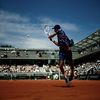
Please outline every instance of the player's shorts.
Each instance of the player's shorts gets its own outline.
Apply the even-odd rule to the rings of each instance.
[[[59,52],[59,60],[72,60],[72,51],[68,51],[66,52]]]

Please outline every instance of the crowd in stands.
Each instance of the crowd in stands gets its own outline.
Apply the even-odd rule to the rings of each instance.
[[[60,68],[59,70],[59,65],[54,65],[56,66],[50,65],[44,65],[44,63],[42,67],[37,66],[39,65],[33,64],[35,65],[10,65],[12,66],[6,65],[0,65],[0,72],[23,72],[21,73],[28,72],[45,72],[43,73],[48,72],[52,72],[50,73],[55,72],[59,72]],[[88,63],[83,63],[76,66],[75,67],[75,71],[77,71],[77,74],[85,74],[91,69],[95,70],[99,70],[100,68],[100,63],[90,62],[86,62]],[[64,70],[69,70],[70,68],[70,67],[66,65],[64,68],[66,69]]]
[[[97,71],[100,71],[100,63],[96,62],[86,62],[88,63],[83,63],[78,65],[75,69],[76,70],[78,75],[87,75],[88,73],[91,74],[97,74]]]
[[[35,74],[41,75],[46,77],[44,78],[50,79],[58,79],[58,75],[60,70],[58,65],[54,66],[48,65],[44,65],[41,67],[35,64],[33,65],[10,65],[12,66],[6,65],[0,65],[0,71],[1,75],[4,74],[2,75],[9,73],[10,74],[14,74],[12,75],[17,74],[21,74],[19,75],[27,74],[25,75],[30,74],[32,75],[33,74],[37,75]],[[36,77],[35,79],[37,79]],[[52,78],[51,77],[52,75]]]
[[[17,73],[18,72],[23,73],[27,72],[25,73],[34,72],[34,73],[37,72],[43,72],[41,73],[50,72],[52,73],[53,72],[58,72],[59,70],[58,65],[55,66],[43,65],[43,67],[39,67],[39,66],[35,64],[33,65],[10,65],[12,66],[6,65],[0,65],[0,72],[10,72]]]
[[[33,65],[10,65],[12,66],[6,65],[0,65],[0,73],[50,73],[48,74],[53,75],[55,72],[55,76],[53,77],[58,77],[59,72],[61,74],[59,67],[59,65],[54,65],[56,66],[50,65],[44,65],[41,67],[35,64]],[[97,63],[93,62],[89,62],[81,64],[80,64],[76,66],[75,65],[74,78],[76,78],[80,75],[85,75],[89,74],[93,75],[98,74],[100,75],[100,61],[99,63],[95,62]],[[64,68],[64,69],[69,71],[69,75],[70,73],[70,67],[66,65]]]

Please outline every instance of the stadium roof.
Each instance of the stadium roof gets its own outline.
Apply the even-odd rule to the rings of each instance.
[[[72,48],[80,49],[83,49],[88,47],[94,44],[99,43],[100,43],[100,29],[98,30],[94,33],[93,33],[84,39],[75,44],[76,45]]]

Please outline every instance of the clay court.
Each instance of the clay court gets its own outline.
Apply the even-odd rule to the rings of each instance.
[[[0,100],[100,100],[100,81],[98,80],[73,80],[71,85],[70,87],[66,87],[65,82],[64,84],[64,80],[59,80],[61,81],[57,80],[0,80]]]

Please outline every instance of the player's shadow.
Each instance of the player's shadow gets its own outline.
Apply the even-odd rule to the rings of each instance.
[[[54,87],[58,87],[65,88],[72,88],[76,86],[73,85],[69,86],[63,85],[54,85]]]

